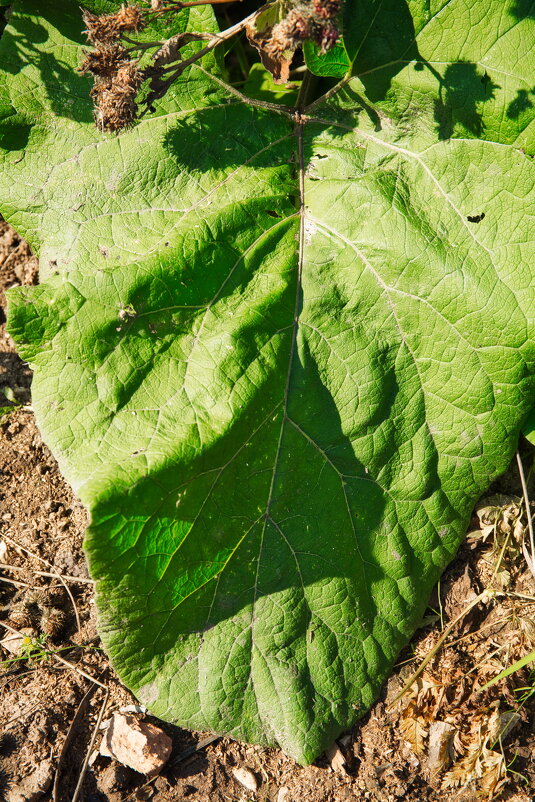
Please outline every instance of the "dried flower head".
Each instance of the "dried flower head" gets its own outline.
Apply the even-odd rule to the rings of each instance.
[[[142,9],[134,5],[123,5],[119,11],[114,14],[104,15],[95,15],[88,11],[84,11],[83,16],[83,20],[86,26],[86,33],[89,40],[95,44],[116,41],[122,33],[134,31],[135,32],[139,31],[145,26],[146,22]]]
[[[49,598],[46,592],[38,589],[26,591],[24,598],[15,604],[10,612],[10,619],[16,628],[20,628],[36,626],[43,612],[47,607],[49,603]]]
[[[315,15],[323,20],[330,20],[335,18],[339,13],[341,9],[341,0],[312,0],[312,8]]]
[[[340,35],[338,28],[331,22],[340,12],[343,0],[309,0],[309,2],[299,2],[292,7],[284,18],[271,29],[270,37],[265,41],[264,47],[269,56],[279,60],[283,53],[294,52],[301,46],[305,40],[310,39],[318,44],[322,53],[328,52],[338,40]]]
[[[266,49],[270,55],[277,57],[286,51],[292,52],[302,45],[303,41],[309,37],[311,24],[311,16],[310,12],[299,8],[291,10],[286,17],[274,26],[271,31],[271,35],[266,44]]]
[[[22,601],[14,605],[10,612],[9,617],[12,624],[18,629],[32,626],[35,620],[35,616],[31,608]]]
[[[139,32],[145,27],[146,22],[143,10],[138,5],[123,5],[116,15],[118,24],[121,31],[130,31]]]
[[[121,45],[117,43],[104,43],[94,50],[85,53],[85,58],[80,68],[80,72],[85,73],[89,72],[98,76],[111,77],[124,65],[129,62],[129,57],[125,48]]]
[[[53,607],[44,610],[41,616],[40,623],[41,630],[46,634],[52,637],[57,636],[63,627],[65,620],[65,615],[63,611],[57,608]]]
[[[143,74],[138,68],[136,62],[131,61],[120,67],[116,74],[109,78],[97,78],[91,94],[97,106],[96,115],[97,126],[102,130],[109,131],[118,131],[128,127],[134,123],[137,112],[137,106],[134,100],[144,78]]]
[[[310,35],[310,27],[311,17],[310,13],[301,9],[295,9],[290,11],[283,23],[286,27],[289,36],[298,43],[300,43]]]

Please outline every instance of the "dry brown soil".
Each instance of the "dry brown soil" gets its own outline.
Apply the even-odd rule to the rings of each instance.
[[[534,604],[535,586],[518,546],[519,527],[514,534],[508,506],[498,532],[491,532],[484,544],[478,517],[472,522],[477,534],[463,547],[430,602],[429,616],[401,657],[382,698],[361,722],[338,741],[338,754],[322,757],[313,766],[301,767],[278,750],[247,745],[222,738],[203,746],[207,733],[191,733],[152,719],[173,738],[173,753],[165,770],[153,782],[107,758],[93,755],[83,783],[82,799],[91,802],[142,800],[208,802],[258,800],[285,802],[336,802],[359,800],[423,802],[462,802],[493,797],[516,802],[529,802],[535,795],[533,698],[523,702],[518,688],[531,680],[528,667],[485,692],[480,688],[503,667],[535,648]],[[12,653],[0,648],[0,799],[12,802],[31,799],[71,801],[105,693],[88,678],[93,677],[110,690],[104,720],[112,710],[135,701],[116,678],[100,648],[94,613],[93,589],[81,547],[86,519],[85,511],[63,479],[35,424],[31,408],[31,371],[21,362],[5,329],[5,289],[15,284],[37,282],[37,261],[15,232],[0,220],[0,392],[4,389],[21,405],[0,421],[0,621],[12,626],[21,602],[38,588],[44,593],[42,605],[62,609],[64,620],[52,637],[36,631],[46,652],[42,658],[13,660]],[[445,645],[409,692],[390,710],[387,706],[436,641],[445,625],[461,613],[475,596],[488,587],[504,587],[504,594],[477,604],[453,629]],[[495,489],[511,496],[521,495],[514,464]],[[235,767],[249,768],[256,776],[258,791],[247,791],[232,775]],[[495,729],[509,721],[514,710],[513,729],[499,741]],[[92,688],[93,694],[80,709],[83,696]],[[523,451],[526,466],[534,454]],[[503,558],[495,571],[504,542]]]

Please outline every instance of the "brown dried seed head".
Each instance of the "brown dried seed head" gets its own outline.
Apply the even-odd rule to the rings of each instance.
[[[85,53],[85,58],[80,68],[80,72],[85,73],[90,72],[95,75],[112,77],[120,68],[129,61],[126,49],[121,45],[117,43],[110,44],[101,44],[99,48]]]
[[[40,621],[41,630],[46,634],[53,637],[59,634],[65,622],[65,615],[63,611],[57,608],[49,608],[43,612]]]
[[[123,5],[120,10],[116,15],[117,20],[120,30],[125,31],[141,31],[146,24],[145,16],[142,9],[136,5]]]
[[[137,106],[131,99],[125,98],[116,99],[113,93],[108,93],[98,106],[95,119],[98,128],[103,131],[112,132],[117,132],[128,128],[135,122],[137,111]]]
[[[145,77],[144,73],[139,70],[135,61],[129,61],[122,64],[114,75],[107,76],[97,76],[90,94],[96,105],[95,119],[98,128],[104,131],[119,131],[132,125],[136,118],[137,108],[135,97]]]
[[[9,614],[9,619],[15,628],[20,629],[26,627],[32,626],[35,620],[35,615],[31,607],[23,601],[14,605]]]
[[[37,588],[31,590],[27,592],[24,598],[23,603],[27,605],[32,606],[43,607],[48,605],[49,601],[49,596],[47,592]]]
[[[275,57],[279,57],[286,51],[295,51],[310,34],[310,25],[311,19],[310,12],[306,13],[298,9],[294,9],[282,20],[273,27],[270,38],[266,44],[266,50],[268,54]]]
[[[83,12],[83,20],[86,26],[86,33],[88,38],[91,42],[96,44],[106,42],[112,42],[117,40],[121,34],[127,31],[139,31],[144,27],[146,23],[142,9],[134,5],[123,5],[117,13],[113,14],[97,16],[87,11]]]
[[[49,605],[49,595],[44,591],[36,588],[26,592],[23,599],[15,604],[10,613],[10,618],[17,628],[32,626],[36,624],[42,613]]]
[[[285,23],[290,36],[299,43],[310,35],[310,31],[311,17],[310,13],[296,9],[291,11],[283,22]]]
[[[116,15],[106,15],[98,16],[84,10],[83,16],[83,20],[86,27],[86,33],[87,37],[92,43],[111,42],[117,39],[120,34],[120,30],[117,23]]]
[[[143,73],[138,68],[136,62],[130,61],[119,68],[113,83],[117,88],[124,88],[125,91],[130,90],[135,95],[139,89],[143,80]]]

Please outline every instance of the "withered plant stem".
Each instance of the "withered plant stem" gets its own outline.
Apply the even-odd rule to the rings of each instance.
[[[530,554],[528,558],[527,549],[523,546],[524,555],[529,568],[533,576],[535,577],[535,541],[534,530],[527,487],[522,460],[518,451],[516,455],[521,484],[523,492],[524,504],[526,513],[530,544]]]
[[[213,35],[213,37],[207,45],[188,59],[180,62],[181,69],[183,69],[201,58],[216,47],[231,38],[236,34],[242,31],[255,16],[258,13],[255,11],[239,22],[219,33]],[[166,44],[161,42],[162,46]]]

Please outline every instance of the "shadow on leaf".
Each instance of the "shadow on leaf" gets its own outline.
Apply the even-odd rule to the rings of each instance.
[[[482,74],[478,73],[476,64],[461,61],[448,66],[440,82],[439,97],[435,104],[435,118],[438,124],[439,139],[448,139],[454,136],[459,126],[464,130],[460,135],[467,134],[480,138],[484,132],[483,118],[477,105],[494,98],[496,90],[501,87],[492,81],[486,72]]]
[[[59,28],[61,33],[74,46],[83,42],[79,9],[75,6],[66,14],[58,14],[52,2],[38,3],[35,16],[20,16],[16,28],[8,25],[2,37],[1,48],[2,71],[19,76],[22,81],[25,75],[24,71],[28,70],[26,81],[32,82],[30,69],[38,69],[50,110],[56,115],[80,122],[91,122],[93,118],[92,104],[89,94],[92,80],[79,74],[71,63],[62,60],[53,47],[53,42],[49,41],[50,34],[46,23],[50,17],[50,29]],[[37,3],[28,3],[27,14],[32,13],[32,5],[37,7]]]
[[[535,4],[534,0],[514,0],[509,7],[508,10],[510,14],[520,20],[529,18],[534,20],[535,16]]]
[[[511,102],[507,108],[506,114],[509,119],[517,119],[524,113],[530,109],[532,109],[534,105],[532,98],[535,98],[535,86],[530,90],[526,90],[522,89],[517,91],[517,95]]]

